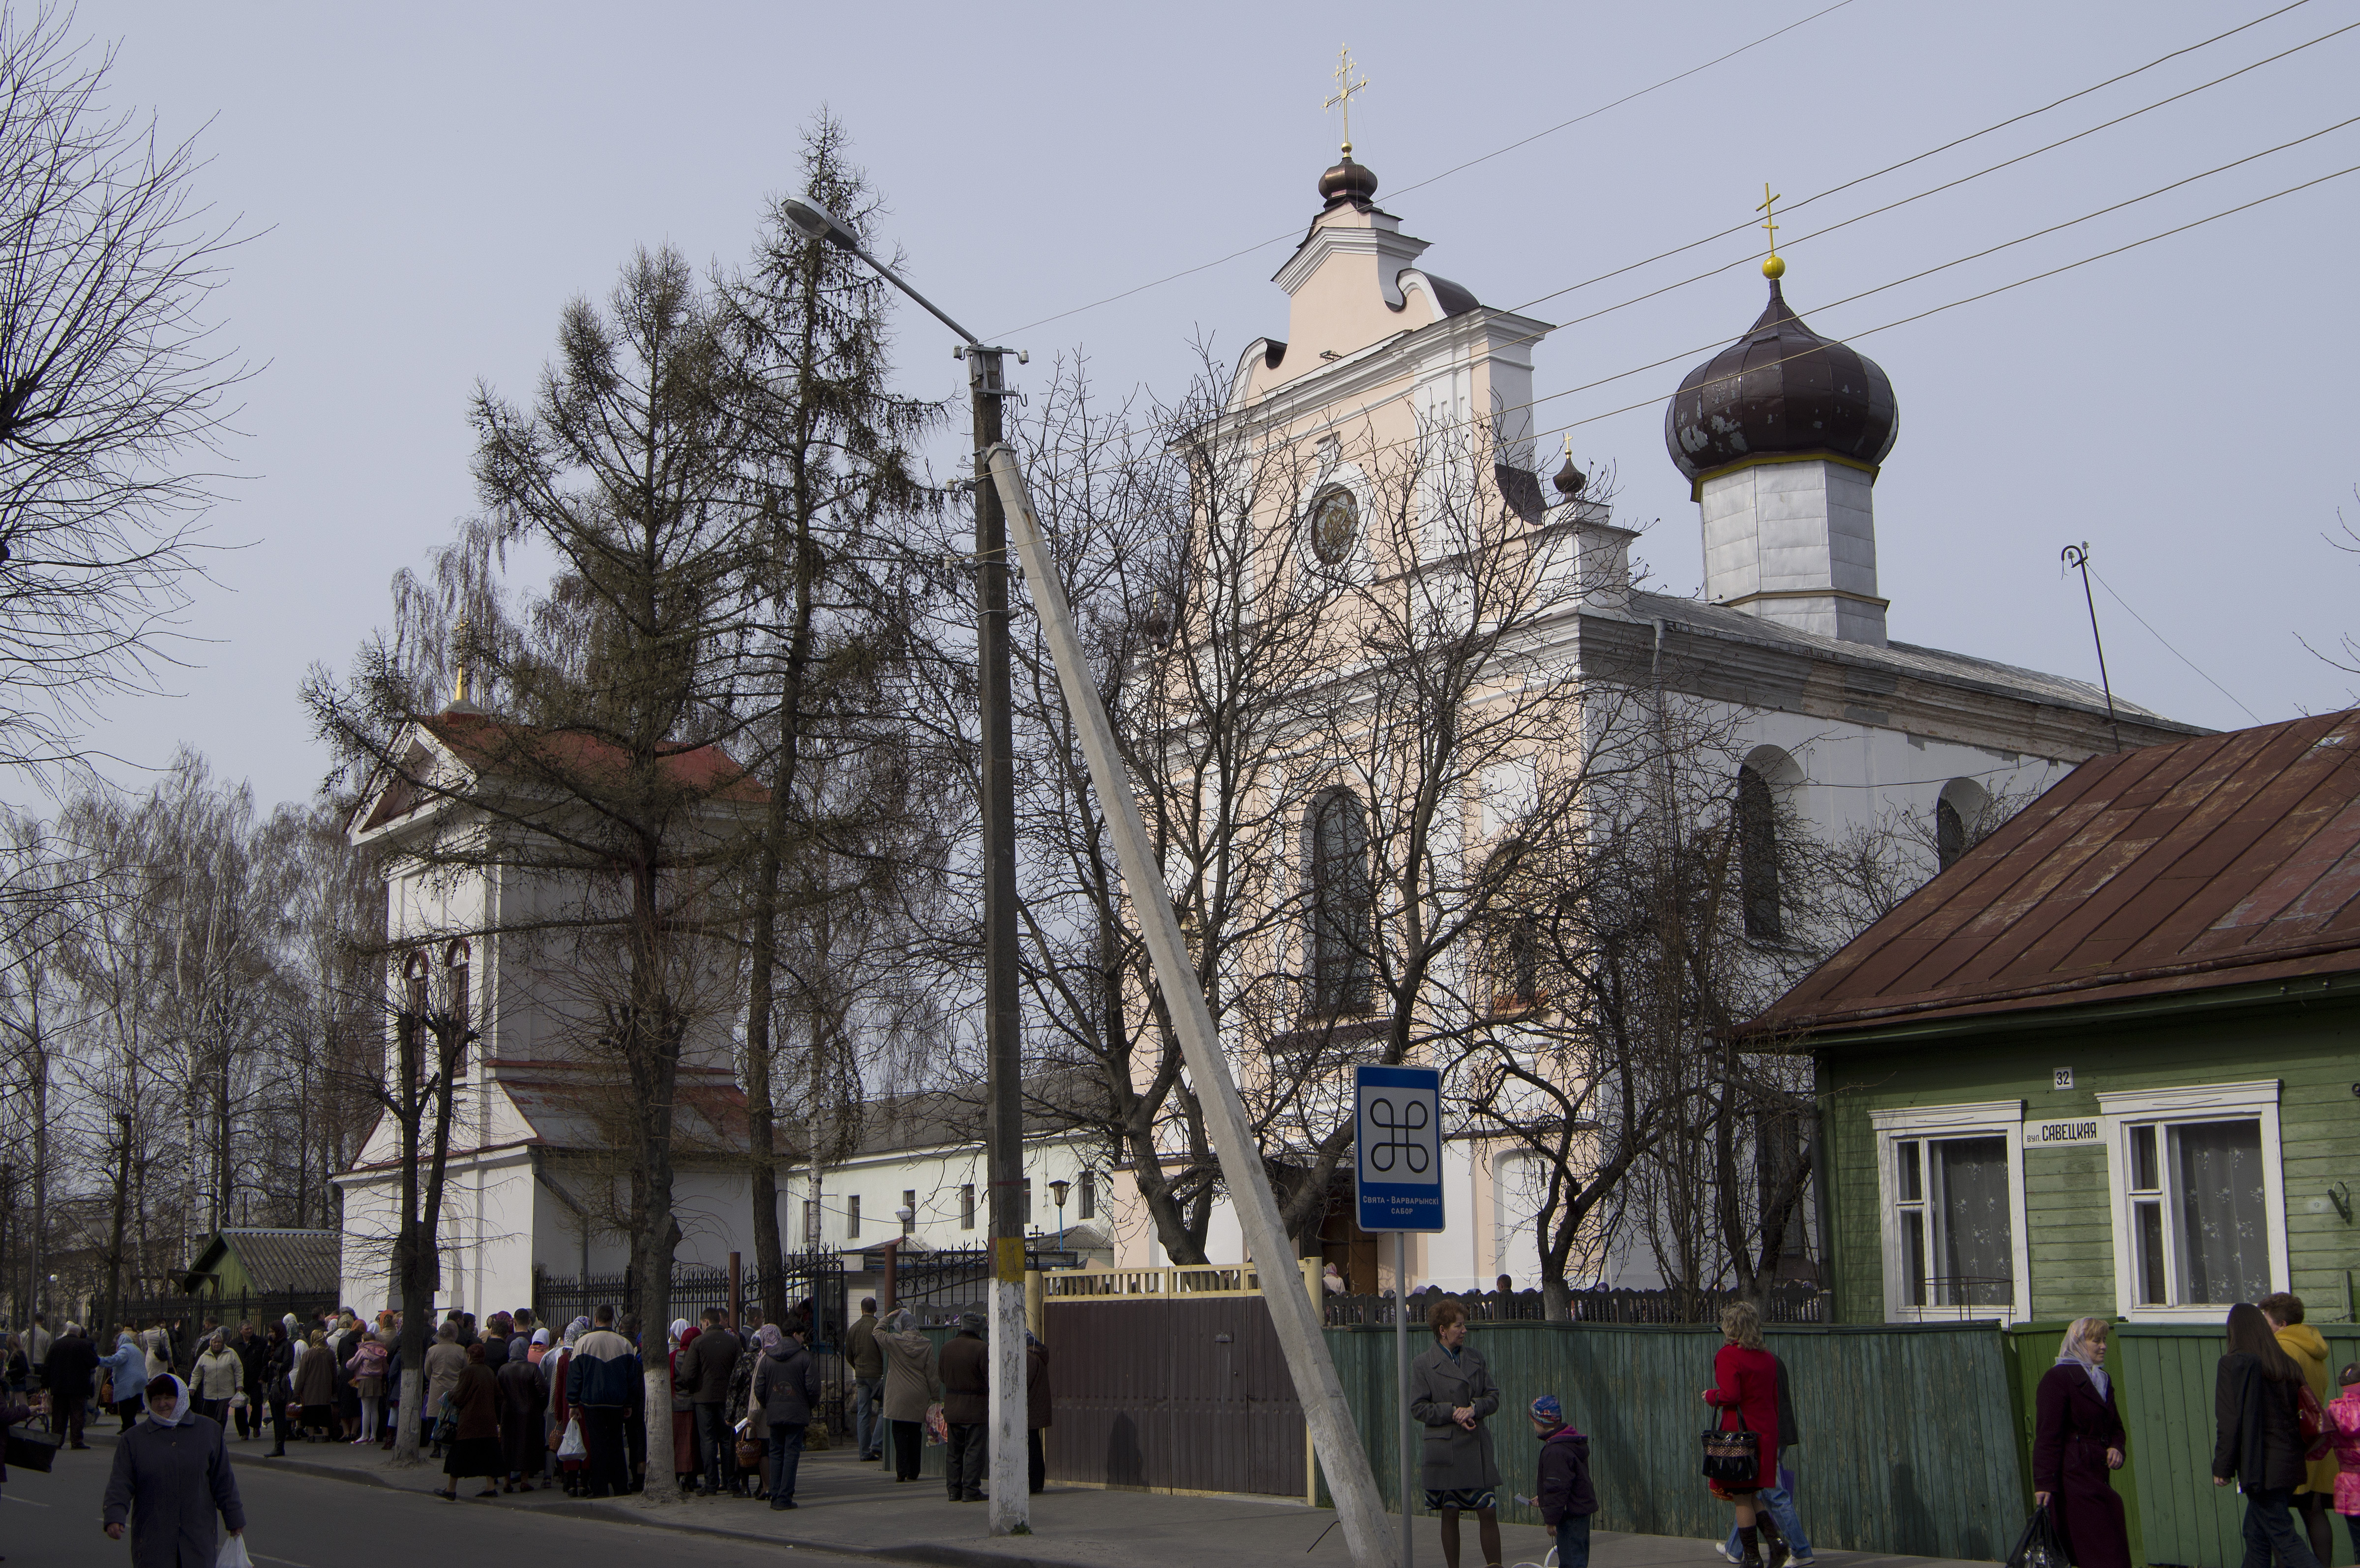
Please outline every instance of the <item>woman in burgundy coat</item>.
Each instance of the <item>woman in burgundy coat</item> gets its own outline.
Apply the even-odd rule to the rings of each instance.
[[[1737,1430],[1736,1419],[1742,1418],[1743,1429],[1758,1434],[1758,1472],[1751,1486],[1713,1482],[1713,1492],[1732,1503],[1746,1568],[1763,1568],[1758,1532],[1768,1536],[1771,1549],[1767,1568],[1783,1568],[1789,1552],[1765,1510],[1756,1513],[1755,1494],[1762,1487],[1776,1486],[1778,1434],[1775,1359],[1764,1348],[1758,1310],[1750,1302],[1737,1301],[1721,1310],[1721,1324],[1726,1342],[1715,1356],[1716,1388],[1702,1392],[1704,1401],[1722,1409],[1721,1430]]]
[[[2033,1468],[2036,1504],[2052,1507],[2052,1517],[2070,1561],[2080,1568],[2131,1568],[2124,1505],[2111,1486],[2108,1472],[2124,1466],[2126,1433],[2103,1364],[2107,1348],[2107,1323],[2098,1317],[2077,1318],[2065,1334],[2057,1361],[2038,1384]]]

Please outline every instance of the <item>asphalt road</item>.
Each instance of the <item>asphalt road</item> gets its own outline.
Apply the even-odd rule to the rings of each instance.
[[[246,1541],[258,1568],[438,1568],[479,1563],[508,1568],[585,1568],[594,1563],[628,1561],[636,1568],[744,1568],[792,1552],[792,1560],[823,1568],[876,1568],[869,1560],[655,1528],[569,1518],[465,1499],[459,1501],[244,1465],[236,1471],[248,1520]],[[0,1549],[9,1568],[129,1563],[129,1542],[113,1543],[101,1532],[101,1504],[115,1450],[101,1441],[85,1453],[60,1453],[51,1475],[14,1469],[0,1494]],[[239,1445],[229,1448],[235,1466]]]

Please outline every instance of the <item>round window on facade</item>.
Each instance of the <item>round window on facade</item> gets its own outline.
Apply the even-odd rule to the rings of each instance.
[[[1342,564],[1349,557],[1358,530],[1357,507],[1349,492],[1338,486],[1322,491],[1315,499],[1312,509],[1311,541],[1315,554],[1321,562],[1331,567]]]

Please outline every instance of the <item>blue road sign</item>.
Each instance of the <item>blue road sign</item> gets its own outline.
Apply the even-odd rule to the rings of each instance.
[[[1429,1069],[1362,1065],[1355,1068],[1355,1169],[1359,1225],[1367,1232],[1438,1232],[1445,1229],[1438,1072]]]

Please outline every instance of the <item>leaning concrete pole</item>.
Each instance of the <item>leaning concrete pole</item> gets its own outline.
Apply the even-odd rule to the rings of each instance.
[[[986,454],[1096,789],[1116,841],[1120,865],[1194,1083],[1206,1109],[1212,1138],[1262,1283],[1262,1288],[1352,1559],[1362,1568],[1379,1568],[1389,1562],[1385,1511],[1325,1341],[1319,1316],[1300,1286],[1290,1246],[1252,1135],[1164,887],[1164,878],[1116,748],[1109,720],[1095,689],[1063,590],[1012,450],[997,443]]]

